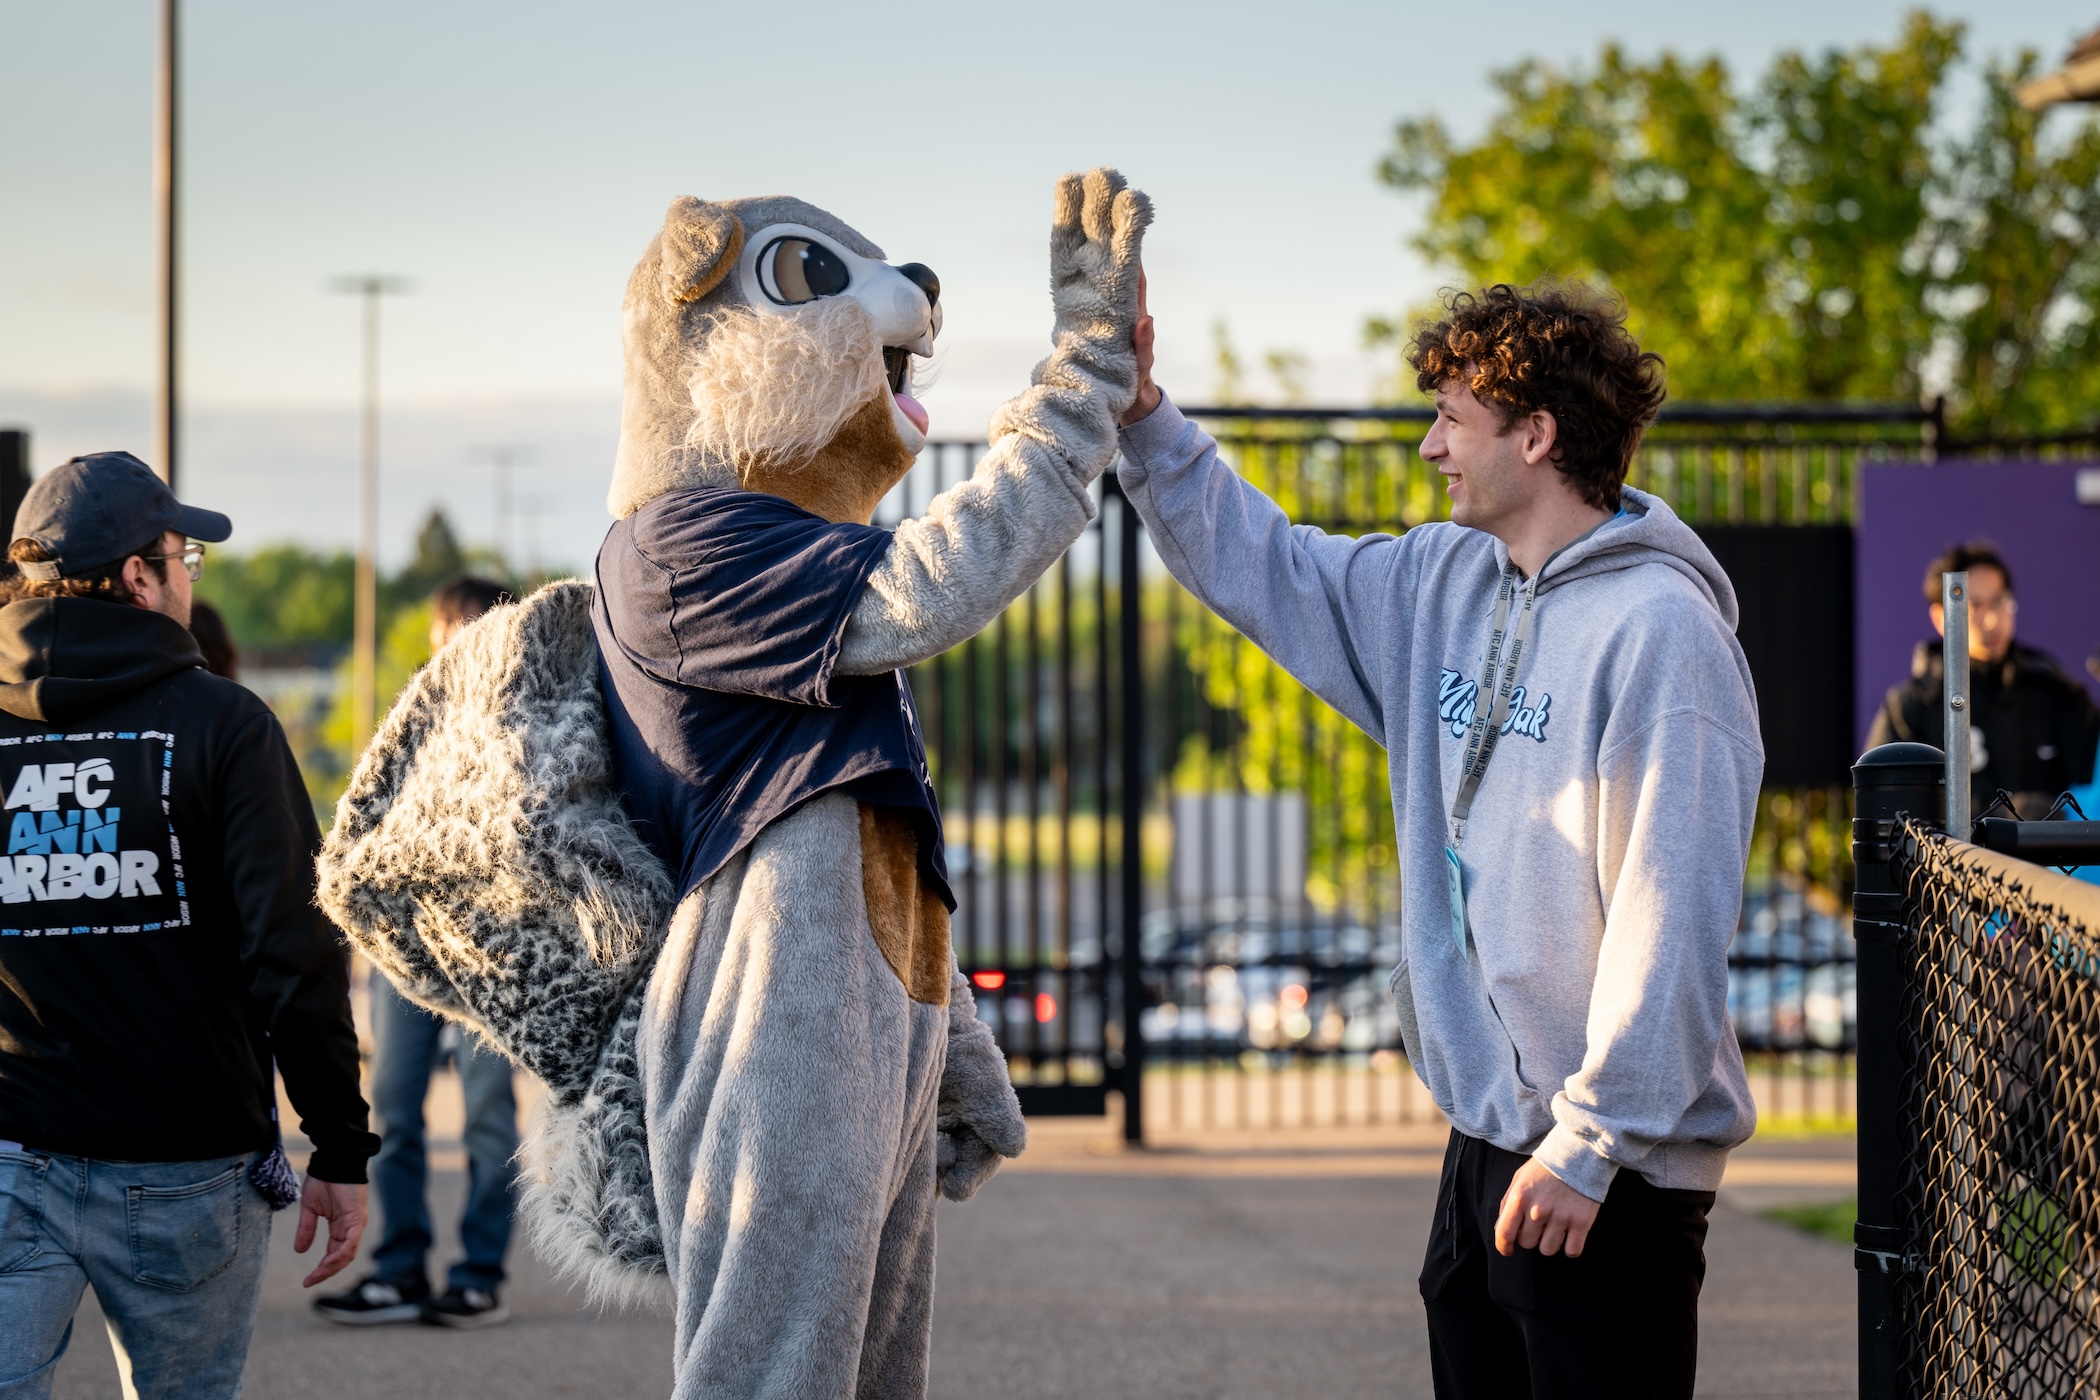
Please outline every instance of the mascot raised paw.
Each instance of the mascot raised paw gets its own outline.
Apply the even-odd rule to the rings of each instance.
[[[924,265],[899,264],[832,215],[794,198],[675,201],[626,288],[623,426],[594,583],[558,583],[471,626],[407,688],[355,773],[322,856],[322,903],[352,939],[415,1002],[458,1018],[546,1081],[550,1095],[526,1147],[526,1220],[542,1252],[604,1299],[668,1294],[675,1320],[676,1397],[907,1397],[923,1395],[930,1337],[936,1195],[966,1199],[1026,1137],[1003,1061],[954,962],[939,814],[904,669],[979,631],[1062,554],[1093,516],[1089,487],[1114,455],[1116,421],[1133,400],[1140,247],[1151,206],[1111,170],[1059,182],[1051,237],[1053,348],[1024,392],[997,411],[976,472],[893,532],[871,525],[875,505],[912,465],[929,427],[910,380],[941,328],[940,282]]]

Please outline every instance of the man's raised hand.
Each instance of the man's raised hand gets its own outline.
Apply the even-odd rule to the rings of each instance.
[[[1136,396],[1131,408],[1121,416],[1120,425],[1127,427],[1150,415],[1158,406],[1162,396],[1153,379],[1155,336],[1155,325],[1147,306],[1147,279],[1140,265],[1138,292],[1137,317],[1132,336],[1138,375]]]

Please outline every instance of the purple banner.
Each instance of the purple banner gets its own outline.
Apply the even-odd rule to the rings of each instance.
[[[1925,572],[1934,556],[1951,544],[1985,538],[1997,545],[2013,572],[2018,603],[2016,639],[2053,654],[2100,702],[2100,688],[2083,664],[2100,646],[2100,462],[1873,465],[1865,467],[1856,555],[1855,732],[1863,741],[1886,690],[1909,676],[1914,645],[1934,637],[1922,590]]]

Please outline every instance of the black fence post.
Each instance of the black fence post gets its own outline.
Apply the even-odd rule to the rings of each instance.
[[[14,518],[31,484],[30,461],[30,433],[25,429],[0,429],[0,522],[11,534]],[[4,565],[4,572],[13,573],[12,565]],[[0,547],[0,556],[4,556],[5,550]]]
[[[1127,498],[1114,491],[1119,504],[1118,575],[1119,649],[1121,881],[1120,906],[1123,1140],[1138,1146],[1143,1142],[1143,1077],[1144,1069],[1142,944],[1143,870],[1142,822],[1145,793],[1143,729],[1144,709],[1139,533],[1141,523]]]
[[[1894,743],[1871,749],[1852,768],[1855,802],[1853,853],[1855,867],[1854,934],[1857,946],[1857,1210],[1855,1260],[1858,1277],[1859,1372],[1861,1400],[1906,1400],[1902,1376],[1904,1330],[1899,1310],[1898,1285],[1910,1257],[1910,1230],[1896,1210],[1903,1162],[1902,1122],[1905,1082],[1902,894],[1889,868],[1895,820],[1904,814],[1937,826],[1941,816],[1944,772],[1942,751],[1919,743]]]

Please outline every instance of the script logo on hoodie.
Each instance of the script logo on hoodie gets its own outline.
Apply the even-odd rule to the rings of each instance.
[[[1459,672],[1443,668],[1439,680],[1438,715],[1453,738],[1463,738],[1473,722],[1479,682],[1464,678]],[[1534,703],[1530,703],[1526,687],[1519,685],[1511,693],[1509,714],[1501,728],[1501,735],[1520,734],[1541,743],[1546,742],[1545,728],[1550,719],[1551,695],[1542,692]]]
[[[190,924],[179,842],[167,819],[167,800],[172,773],[173,736],[155,731],[86,731],[0,739],[0,820],[6,835],[5,855],[0,855],[0,937],[153,932]]]

